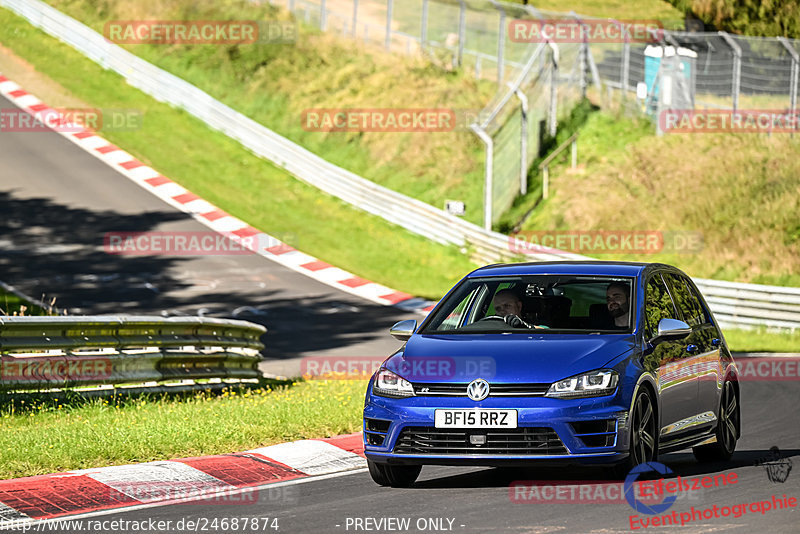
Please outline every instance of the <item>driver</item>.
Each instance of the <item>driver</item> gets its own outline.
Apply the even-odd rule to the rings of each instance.
[[[519,296],[513,291],[509,289],[502,289],[496,293],[493,300],[493,304],[497,314],[502,317],[509,315],[521,316],[522,312],[522,302]]]
[[[535,328],[521,319],[522,309],[522,302],[519,296],[512,289],[502,289],[496,293],[493,299],[493,304],[497,315],[504,318],[504,321],[511,326],[517,328]]]

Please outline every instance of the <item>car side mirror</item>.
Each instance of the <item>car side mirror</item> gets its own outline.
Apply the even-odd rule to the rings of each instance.
[[[401,341],[407,341],[415,331],[417,326],[416,320],[403,320],[393,325],[390,329],[390,334],[395,338]]]
[[[691,334],[692,330],[688,324],[680,320],[668,318],[664,318],[659,321],[657,335],[649,343],[654,344],[660,341],[671,339],[681,339]]]

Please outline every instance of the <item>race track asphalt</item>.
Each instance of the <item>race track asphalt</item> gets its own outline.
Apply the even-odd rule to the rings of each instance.
[[[399,320],[422,317],[396,308],[375,304],[322,283],[257,255],[159,256],[124,256],[105,253],[103,246],[105,233],[118,231],[153,232],[189,231],[210,232],[205,226],[167,204],[55,132],[0,132],[0,279],[35,298],[56,299],[56,305],[72,314],[114,314],[197,315],[242,319],[266,325],[264,371],[280,375],[299,374],[301,358],[310,356],[363,357],[387,357],[401,345],[387,334],[390,326]],[[0,109],[15,107],[0,96]]]
[[[419,317],[394,308],[375,305],[301,275],[258,256],[125,257],[103,252],[103,234],[112,231],[207,231],[205,227],[166,204],[55,133],[2,133],[0,141],[0,279],[34,296],[57,297],[57,305],[73,313],[198,314],[246,319],[266,325],[266,367],[279,374],[298,367],[299,359],[306,356],[385,356],[400,346],[386,331],[397,320]],[[632,515],[637,514],[627,502],[575,503],[559,498],[537,502],[513,499],[508,486],[519,480],[547,480],[565,496],[573,486],[606,480],[603,470],[538,468],[514,469],[426,467],[416,485],[408,490],[377,487],[363,470],[326,478],[311,478],[259,490],[258,498],[239,502],[163,505],[97,516],[90,519],[131,521],[138,528],[109,528],[108,532],[275,532],[300,533],[379,532],[505,532],[519,534],[555,532],[630,532]],[[797,382],[752,382],[742,383],[743,436],[731,463],[698,465],[689,451],[667,454],[660,458],[677,476],[690,477],[721,473],[737,473],[736,484],[683,494],[666,513],[750,503],[783,496],[800,498],[800,427],[798,413],[800,390]],[[699,520],[681,528],[679,532],[800,532],[800,508]],[[758,460],[769,456],[773,446],[795,466],[784,482],[773,482]],[[106,531],[87,529],[89,518],[81,518],[83,529],[56,523],[38,526],[37,531],[66,532]],[[646,532],[674,532],[677,527],[648,527]],[[397,526],[407,518],[408,529],[380,528]],[[0,108],[13,107],[0,97]],[[232,528],[231,518],[239,518],[238,528]]]

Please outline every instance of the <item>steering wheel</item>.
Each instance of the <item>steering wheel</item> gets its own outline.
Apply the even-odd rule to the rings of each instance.
[[[505,322],[505,321],[504,317],[496,315],[491,315],[493,316],[487,316],[478,320],[477,322],[485,321],[490,320],[499,320]]]

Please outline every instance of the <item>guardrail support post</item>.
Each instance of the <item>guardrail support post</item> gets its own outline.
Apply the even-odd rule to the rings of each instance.
[[[486,148],[485,165],[484,202],[484,229],[490,231],[492,227],[492,198],[493,176],[493,140],[482,127],[477,124],[471,124],[470,128],[484,143]]]
[[[741,61],[742,53],[741,48],[729,34],[721,30],[719,34],[733,50],[734,57],[733,66],[732,93],[732,108],[735,112],[738,108],[741,77]]]
[[[391,47],[391,26],[393,14],[393,0],[387,0],[387,11],[386,26],[385,47],[388,52]]]
[[[520,150],[520,194],[524,196],[527,192],[527,185],[528,161],[527,152],[528,130],[528,121],[529,105],[528,98],[519,87],[515,87],[509,83],[509,87],[513,90],[516,97],[520,100],[521,106]]]

